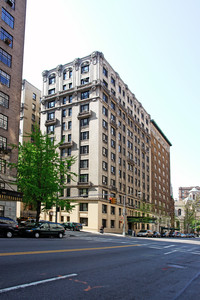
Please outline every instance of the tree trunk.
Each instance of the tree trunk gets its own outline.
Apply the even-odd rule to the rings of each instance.
[[[41,201],[37,201],[37,205],[36,212],[37,210],[36,218],[36,222],[39,222],[41,209]]]

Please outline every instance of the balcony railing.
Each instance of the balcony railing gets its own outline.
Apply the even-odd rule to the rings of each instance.
[[[91,110],[89,111],[84,111],[79,113],[78,115],[78,119],[85,118],[86,117],[90,117],[92,115],[92,111]]]
[[[57,118],[53,118],[55,119],[46,120],[45,125],[46,126],[55,125],[57,122]]]

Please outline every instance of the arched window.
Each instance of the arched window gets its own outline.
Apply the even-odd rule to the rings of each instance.
[[[55,74],[53,74],[49,76],[49,85],[54,84],[56,82],[56,78]]]
[[[181,209],[178,209],[178,216],[181,216]]]

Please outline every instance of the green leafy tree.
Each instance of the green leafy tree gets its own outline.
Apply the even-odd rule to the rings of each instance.
[[[197,200],[188,200],[186,204],[184,210],[185,208],[184,225],[184,229],[188,232],[192,229],[196,230],[197,225],[198,226],[200,219],[199,221],[198,213],[200,210],[200,199],[198,195],[196,199]]]
[[[65,176],[72,178],[77,174],[70,172],[71,166],[75,162],[75,158],[71,157],[64,160],[61,159],[57,150],[58,150],[61,143],[55,144],[51,140],[48,135],[42,134],[38,126],[36,126],[31,134],[26,137],[30,137],[30,141],[19,144],[18,148],[19,152],[18,163],[11,166],[17,168],[17,184],[19,189],[23,194],[23,201],[26,205],[30,205],[37,211],[36,221],[39,221],[42,206],[44,209],[48,209],[55,205],[64,208],[69,212],[73,207],[70,200],[59,199],[58,195],[61,195],[64,188]]]

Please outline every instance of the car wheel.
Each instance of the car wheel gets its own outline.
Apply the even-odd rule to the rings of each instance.
[[[59,233],[58,236],[59,238],[63,238],[63,234],[61,233]]]
[[[13,234],[11,231],[7,231],[6,234],[7,239],[8,238],[12,238]]]
[[[40,236],[38,232],[37,232],[34,234],[35,238],[39,238],[39,236]]]

